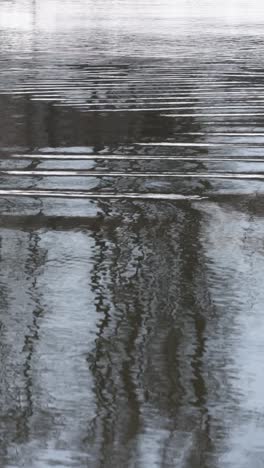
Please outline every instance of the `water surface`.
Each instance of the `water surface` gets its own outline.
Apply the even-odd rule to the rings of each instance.
[[[171,2],[97,1],[96,5],[88,1],[10,1],[1,4],[0,27],[0,343],[0,460],[4,468],[98,467],[135,468],[233,468],[262,467],[264,462],[263,361],[263,273],[264,83],[262,6],[256,0],[248,10],[248,2],[216,2],[215,10],[207,0],[200,3],[181,1],[177,7]]]

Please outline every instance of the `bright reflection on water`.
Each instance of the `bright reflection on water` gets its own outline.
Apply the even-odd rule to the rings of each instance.
[[[264,87],[262,2],[236,1],[111,1],[7,0],[1,2],[0,21],[0,268],[0,465],[4,468],[49,468],[53,467],[138,468],[243,468],[264,466],[263,270]]]

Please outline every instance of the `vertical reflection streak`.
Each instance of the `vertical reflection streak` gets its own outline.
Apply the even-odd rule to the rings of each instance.
[[[30,434],[30,419],[33,415],[34,410],[33,371],[32,365],[35,347],[39,338],[40,321],[44,311],[43,307],[41,304],[41,296],[39,291],[37,278],[39,274],[39,267],[45,264],[46,253],[41,251],[39,244],[41,238],[39,234],[35,232],[29,232],[28,249],[29,256],[25,264],[25,274],[27,279],[32,284],[29,286],[28,293],[33,304],[32,319],[32,323],[28,327],[28,334],[25,335],[23,351],[25,354],[25,359],[23,372],[25,379],[25,395],[26,401],[23,405],[25,408],[21,415],[19,426],[22,425],[18,430],[21,438],[22,436],[23,441],[27,441]]]
[[[204,360],[206,351],[207,322],[210,318],[210,314],[213,312],[208,287],[206,266],[200,238],[202,221],[201,215],[197,210],[190,209],[187,214],[183,231],[182,246],[182,304],[183,312],[189,311],[190,317],[193,322],[193,327],[195,340],[193,354],[191,357],[191,366],[193,370],[193,374],[192,383],[194,391],[194,399],[192,404],[197,408],[200,420],[197,429],[197,440],[193,452],[190,457],[190,463],[198,466],[209,467],[208,462],[208,454],[212,450],[210,432],[210,417],[207,404],[208,390],[208,381],[206,384],[204,373],[206,369]]]

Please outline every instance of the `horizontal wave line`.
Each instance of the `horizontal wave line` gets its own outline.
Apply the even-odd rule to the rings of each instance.
[[[172,92],[170,91],[163,91],[158,94],[160,95],[155,94],[151,95],[151,90],[147,93],[140,92],[139,96],[142,99],[162,99],[166,98],[169,99],[190,98],[193,96],[198,96],[194,99],[197,99],[201,96],[206,97],[210,97],[219,98],[227,96],[237,96],[248,97],[250,100],[254,97],[264,98],[264,93],[263,95],[253,89],[251,92],[245,91],[246,92],[236,91],[227,91],[229,90],[221,91],[217,90],[209,91],[193,91],[193,90]],[[26,94],[41,93],[47,93],[47,92],[56,94],[60,93],[69,92],[80,93],[88,91],[90,93],[92,90],[89,88],[76,86],[70,87],[57,87],[55,86],[51,88],[41,88],[37,87],[24,89],[17,88],[0,90],[0,94],[12,94],[17,95]],[[114,90],[110,90],[110,94],[116,96],[120,96],[124,99],[135,99],[135,97],[131,97],[131,93],[126,90],[118,89],[118,93]]]
[[[150,142],[146,143],[142,142],[138,142],[140,143],[135,143],[135,145],[142,146],[158,146],[163,147],[161,146],[188,147],[213,147],[226,146],[226,145],[230,146],[234,145],[232,143],[228,144],[224,143],[200,143],[180,142]]]
[[[237,78],[244,79],[253,77],[262,78],[264,77],[264,74],[226,73],[219,73],[218,70],[211,73],[200,72],[194,73],[183,72],[165,71],[165,70],[155,74],[153,71],[151,73],[137,72],[135,70],[131,70],[127,73],[117,72],[112,72],[104,73],[100,71],[83,75],[82,76],[82,81],[90,81],[99,80],[103,81],[116,80],[120,81],[128,79],[129,80],[138,80],[142,81],[142,78],[151,79],[161,80],[168,79],[182,79],[186,80],[215,79],[228,78],[226,77]],[[44,82],[40,80],[39,82]]]
[[[230,179],[241,179],[264,180],[264,173],[225,173],[221,172],[217,173],[191,173],[161,172],[101,172],[81,170],[30,170],[0,170],[0,176],[25,176],[29,177],[33,176],[42,177],[100,177],[98,178],[107,177],[116,177],[131,178],[135,177],[140,178],[205,178]]]
[[[151,85],[159,82],[164,83],[171,82],[187,84],[197,83],[206,84],[214,84],[211,80],[200,78],[194,79],[196,78],[180,77],[167,76],[158,78],[152,79],[147,77],[139,79],[114,77],[105,79],[98,77],[88,79],[79,81],[80,80],[76,81],[76,82],[94,85],[101,84],[105,85],[118,84],[137,84],[146,83]],[[223,81],[218,80],[217,82],[215,79],[215,84],[245,84],[248,82],[244,80],[234,80],[230,81],[230,80]],[[43,84],[36,81],[36,84]],[[35,85],[35,83],[32,84]]]
[[[259,112],[261,113],[206,113],[178,114],[161,114],[161,116],[166,117],[228,117],[232,117],[255,116],[264,116],[264,113]]]
[[[18,92],[6,93],[13,96],[31,95],[33,100],[57,100],[57,101],[83,105],[83,106],[88,107],[119,106],[118,108],[122,108],[121,106],[133,105],[136,106],[144,105],[151,106],[156,106],[160,104],[165,105],[183,105],[194,106],[192,107],[181,107],[173,108],[178,110],[213,109],[249,109],[264,108],[264,96],[257,99],[255,99],[246,95],[246,100],[240,96],[226,99],[226,96],[218,96],[202,97],[203,101],[217,101],[216,105],[206,106],[197,106],[201,97],[198,97],[190,95],[185,97],[179,96],[171,97],[167,96],[161,97],[157,97],[153,96],[149,97],[143,97],[139,96],[133,97],[126,97],[118,96],[114,99],[110,96],[103,99],[91,100],[92,99],[79,91],[78,93],[69,95],[61,93],[44,93],[35,90],[31,92]],[[217,105],[219,100],[230,103],[234,104],[221,106]]]
[[[26,197],[44,197],[61,198],[65,198],[108,199],[144,199],[181,201],[182,200],[201,200],[207,198],[196,195],[186,195],[176,194],[156,193],[114,193],[99,192],[71,191],[67,190],[63,191],[43,190],[22,190],[4,189],[0,189],[0,196],[9,197],[7,196],[15,197],[19,196]]]
[[[114,113],[120,112],[118,113],[127,112],[154,112],[174,110],[178,110],[178,108],[168,107],[146,108],[123,108],[107,109],[103,108],[99,109],[91,109],[91,106],[89,105],[77,103],[76,104],[67,102],[59,102],[55,103],[55,107],[72,107],[79,110],[82,110],[88,113],[111,113],[116,112]],[[260,113],[217,113],[219,114],[213,113],[196,113],[180,114],[182,113],[177,114],[173,113],[174,114],[162,114],[162,116],[167,117],[179,117],[216,116],[263,116],[263,113],[259,112]],[[57,99],[53,101],[58,101]]]
[[[174,161],[192,161],[219,162],[223,161],[240,162],[245,162],[264,163],[264,156],[256,158],[246,157],[219,157],[215,156],[209,157],[189,157],[157,155],[153,156],[129,155],[98,155],[72,154],[74,155],[66,154],[20,154],[12,155],[0,156],[0,160],[3,159],[12,161],[12,159],[17,160],[29,159],[30,160],[34,159],[41,160],[63,160],[67,161],[94,160],[121,160],[125,161],[134,160],[143,160]]]
[[[174,89],[174,94],[188,95],[192,94],[203,95],[205,94],[210,95],[220,94],[221,93],[225,95],[236,94],[250,95],[249,91],[257,94],[258,91],[263,92],[264,88],[252,87],[254,88],[246,87],[240,88],[236,87],[217,85],[209,87],[199,87],[199,88],[191,86],[187,87],[183,87],[176,85],[171,85],[165,84],[163,89],[160,85],[157,91],[161,94],[167,94],[172,93]],[[18,88],[0,90],[0,94],[29,94],[41,91],[57,92],[68,91],[86,91],[90,92],[97,91],[105,91],[115,93],[117,90],[119,94],[131,92],[129,88],[122,88],[120,85],[116,87],[115,86],[101,87],[97,86],[89,87],[85,87],[79,86],[70,88],[66,87],[60,88],[56,87],[48,88],[42,88],[36,87],[24,89]],[[143,87],[137,87],[137,93],[141,93],[146,92],[150,93],[156,91],[156,87],[147,85]],[[170,92],[167,91],[169,88]]]
[[[127,106],[127,102],[122,103],[117,101],[118,102],[90,103],[86,103],[85,100],[77,99],[64,98],[52,96],[38,96],[34,94],[32,100],[40,100],[58,101],[72,104],[73,106],[75,105],[87,108],[87,110],[99,110],[95,107],[103,107],[98,111],[119,110],[146,110],[144,109],[153,110],[162,110],[165,108],[155,107],[139,107],[140,105],[149,106],[158,106],[162,103],[143,102],[141,103],[137,101],[132,103],[133,107],[121,107],[123,106]],[[171,101],[173,102],[163,102],[162,105],[169,106],[174,106],[172,107],[167,107],[167,109],[176,110],[187,110],[194,111],[192,110],[215,109],[229,109],[233,110],[239,109],[243,110],[254,109],[264,109],[264,105],[248,105],[232,105],[220,106],[216,105],[206,106],[196,106],[194,102],[189,101],[183,102]],[[115,106],[119,106],[114,109],[110,109],[104,106]],[[188,104],[188,107],[181,105],[183,104]],[[176,108],[175,105],[179,105]]]
[[[263,84],[258,84],[252,85],[252,82],[240,81],[212,81],[186,80],[181,79],[177,80],[157,80],[153,81],[147,80],[124,80],[120,81],[112,80],[108,80],[108,82],[98,80],[88,81],[89,80],[82,81],[78,80],[76,82],[72,80],[69,82],[64,81],[60,83],[55,81],[48,83],[42,83],[36,82],[25,85],[14,83],[14,86],[19,87],[19,89],[24,90],[37,87],[48,88],[55,86],[65,87],[71,87],[76,86],[81,87],[85,87],[86,89],[95,88],[99,86],[106,87],[116,86],[115,87],[131,85],[140,86],[146,86],[153,87],[162,85],[166,86],[178,86],[183,87],[185,86],[190,87],[194,86],[204,87],[206,84],[210,87],[222,87],[226,86],[231,88],[234,87],[240,89],[263,89]],[[8,89],[13,89],[11,84]]]
[[[173,133],[176,135],[184,135],[203,136],[241,136],[252,137],[259,136],[264,137],[264,133],[250,132],[252,133],[246,133],[232,132],[234,133],[228,132],[182,132],[178,133]]]
[[[237,84],[243,84],[241,83],[230,82],[228,83],[201,83],[199,87],[197,87],[197,83],[179,83],[173,82],[168,83],[164,82],[158,83],[144,82],[140,83],[125,82],[127,83],[98,83],[84,87],[88,90],[111,89],[115,88],[119,89],[133,87],[144,89],[163,88],[168,89],[168,88],[185,90],[187,91],[192,90],[197,90],[206,91],[206,90],[222,88],[224,89],[247,90],[259,90],[263,91],[264,87],[262,86],[245,86],[247,85],[238,87]],[[26,90],[26,88],[19,87],[21,91]],[[78,82],[78,87],[82,87]],[[33,86],[36,90],[37,85]],[[6,92],[6,89],[1,90]]]

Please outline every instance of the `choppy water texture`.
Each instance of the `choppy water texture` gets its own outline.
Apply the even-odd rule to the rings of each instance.
[[[264,148],[264,117],[263,6],[235,1],[221,2],[195,1],[167,2],[57,0],[49,1],[5,0],[0,5],[0,433],[0,466],[6,468],[92,467],[97,468],[256,468],[264,466],[264,345],[263,284],[264,258]]]

